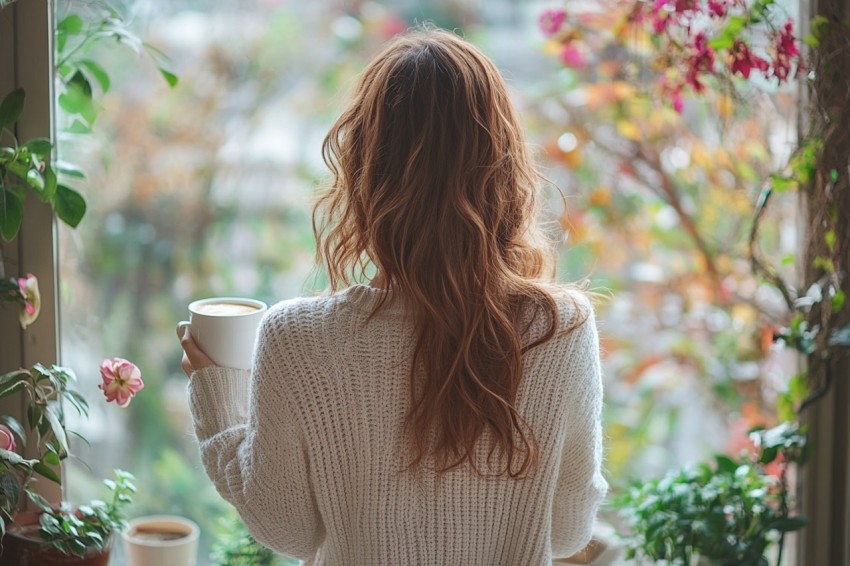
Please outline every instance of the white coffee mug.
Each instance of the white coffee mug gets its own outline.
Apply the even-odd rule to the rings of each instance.
[[[245,298],[223,297],[213,297],[192,302],[189,306],[189,321],[181,321],[178,325],[179,329],[189,327],[192,336],[200,348],[216,365],[240,369],[251,369],[252,360],[258,326],[268,306],[261,301]]]

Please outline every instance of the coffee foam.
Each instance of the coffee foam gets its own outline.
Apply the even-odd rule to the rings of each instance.
[[[260,310],[258,307],[244,304],[230,303],[220,302],[222,303],[205,303],[195,308],[197,313],[208,316],[236,316],[254,313]]]

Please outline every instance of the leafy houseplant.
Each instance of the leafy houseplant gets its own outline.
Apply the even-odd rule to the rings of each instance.
[[[3,565],[17,558],[24,564],[69,563],[71,556],[106,564],[112,533],[125,528],[124,507],[132,502],[133,475],[116,469],[116,478],[103,481],[112,494],[106,501],[97,500],[72,508],[65,504],[53,506],[37,493],[36,484],[44,480],[61,484],[60,466],[70,453],[63,409],[70,404],[81,416],[88,416],[88,405],[84,397],[69,387],[76,377],[69,368],[37,364],[30,369],[19,369],[0,375],[0,398],[23,396],[26,407],[24,422],[7,415],[0,416],[0,517]],[[86,203],[81,194],[68,185],[85,178],[79,167],[51,158],[54,142],[43,137],[19,142],[12,129],[25,108],[25,92],[21,88],[7,94],[0,103],[0,243],[16,238],[23,220],[25,198],[28,194],[51,206],[60,220],[75,228],[86,213]],[[56,28],[58,102],[70,124],[64,129],[71,134],[88,134],[101,107],[95,101],[97,92],[105,93],[110,87],[109,74],[90,57],[91,49],[102,41],[114,41],[138,52],[143,48],[156,60],[162,56],[131,33],[115,10],[96,2],[84,7],[94,12],[88,23],[80,15],[70,14],[61,19]],[[123,358],[104,359],[100,367],[102,382],[99,386],[106,399],[124,408],[144,385],[138,367]],[[40,300],[36,276],[7,277],[0,246],[0,301],[17,305],[23,330],[39,316]],[[170,85],[176,84],[176,77],[160,67],[162,75]],[[40,512],[25,512],[28,502],[33,502]],[[30,441],[26,458],[16,451]]]
[[[49,368],[38,364],[30,370],[20,369],[0,376],[0,399],[21,394],[27,398],[26,423],[7,415],[0,417],[0,440],[5,441],[0,451],[0,531],[3,535],[3,556],[7,559],[23,554],[20,549],[27,544],[53,548],[63,554],[81,557],[108,551],[111,533],[121,530],[125,524],[122,509],[132,501],[131,494],[135,491],[132,474],[119,470],[115,471],[116,479],[104,482],[113,494],[107,502],[96,500],[76,508],[63,505],[56,509],[35,491],[34,484],[41,478],[61,484],[58,466],[69,456],[68,433],[64,423],[63,402],[73,407],[81,415],[88,415],[88,404],[82,395],[67,386],[76,378],[69,369],[56,366]],[[100,386],[106,398],[124,406],[143,386],[138,368],[125,360],[116,358],[102,362],[101,371],[103,382]],[[16,452],[16,438],[22,445],[34,441],[36,458],[26,458]],[[31,514],[21,513],[24,504],[28,499],[40,508],[37,526]],[[48,551],[44,551],[44,561],[51,555]]]
[[[769,563],[765,553],[771,544],[779,543],[777,565],[781,563],[784,533],[802,528],[806,520],[790,514],[786,478],[787,465],[804,461],[807,440],[794,425],[785,424],[773,429],[752,431],[752,438],[758,449],[736,460],[724,455],[716,455],[714,465],[704,464],[673,472],[661,479],[635,485],[615,502],[629,530],[624,539],[629,559],[642,558],[667,561],[671,564],[689,565],[698,557],[720,566],[754,565],[765,566]]]

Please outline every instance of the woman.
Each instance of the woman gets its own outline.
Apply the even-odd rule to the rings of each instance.
[[[596,510],[608,487],[601,474],[601,387],[598,340],[590,301],[579,291],[554,286],[552,256],[535,222],[535,173],[527,155],[521,130],[499,71],[476,47],[444,31],[415,31],[392,40],[362,74],[353,101],[333,126],[322,147],[334,180],[313,211],[319,258],[329,271],[332,295],[286,301],[272,307],[262,321],[250,380],[239,370],[215,367],[186,334],[182,336],[194,424],[206,470],[222,496],[233,504],[256,539],[273,549],[321,565],[543,565],[581,550],[589,541]],[[350,285],[369,263],[378,270],[368,285]]]

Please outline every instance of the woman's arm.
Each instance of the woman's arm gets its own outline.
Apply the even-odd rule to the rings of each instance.
[[[567,396],[571,401],[571,408],[566,423],[564,447],[562,452],[559,475],[554,494],[551,541],[554,558],[569,557],[582,550],[591,540],[592,529],[598,508],[606,493],[608,485],[602,474],[602,437],[601,414],[603,399],[598,335],[592,311],[587,321],[575,331],[570,359],[571,371],[575,373],[569,381]]]
[[[314,495],[305,440],[282,384],[287,376],[287,354],[279,329],[274,328],[276,317],[267,315],[260,327],[254,365],[250,375],[245,371],[213,366],[201,367],[192,374],[188,389],[193,422],[206,472],[223,498],[234,505],[248,528],[258,541],[277,551],[305,559],[313,556],[324,538],[324,529]],[[191,353],[192,343],[186,351]]]

